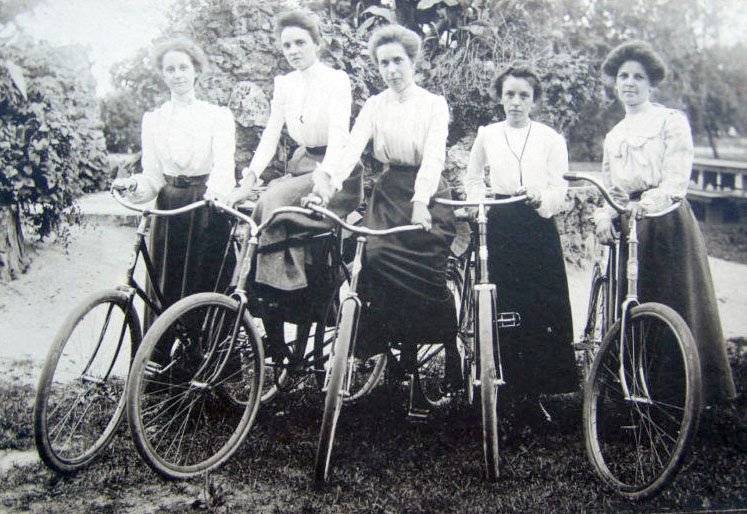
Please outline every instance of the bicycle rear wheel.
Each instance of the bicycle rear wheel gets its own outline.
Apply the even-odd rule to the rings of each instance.
[[[582,371],[585,380],[589,375],[594,358],[600,347],[607,328],[607,309],[609,305],[607,295],[608,279],[604,277],[599,266],[595,264],[592,277],[590,297],[587,313],[587,319],[581,341],[575,347],[582,352],[581,357]]]
[[[126,380],[132,356],[141,341],[140,321],[127,294],[117,290],[107,290],[91,294],[71,312],[56,335],[47,355],[40,377],[34,407],[34,427],[36,447],[43,462],[58,473],[70,473],[82,468],[95,459],[111,440],[124,412]]]
[[[442,343],[418,345],[417,362],[421,388],[424,396],[429,405],[434,408],[444,407],[453,398],[444,394],[442,385],[445,380],[446,350]],[[462,300],[461,295],[463,280],[460,273],[455,269],[449,271],[447,275],[447,286],[451,292],[455,303],[457,320],[461,320]],[[467,359],[468,351],[465,347],[466,340],[459,336],[461,331],[458,331],[456,343],[461,360],[462,374],[470,374],[465,372],[468,365]],[[467,387],[471,387],[471,381],[465,381]]]
[[[700,364],[693,337],[683,319],[672,309],[662,304],[646,303],[630,309],[625,328],[618,320],[607,334],[592,367],[590,376],[585,385],[583,415],[584,435],[588,456],[598,475],[621,495],[633,499],[647,498],[657,493],[672,480],[683,461],[690,440],[697,428],[702,402]]]
[[[238,301],[217,293],[199,293],[180,300],[162,314],[148,332],[135,358],[128,388],[128,413],[132,434],[139,452],[152,468],[168,478],[186,478],[216,468],[236,451],[251,427],[259,407],[264,367],[263,348],[251,317],[246,312],[238,321],[238,331],[234,339],[233,333],[238,315]]]

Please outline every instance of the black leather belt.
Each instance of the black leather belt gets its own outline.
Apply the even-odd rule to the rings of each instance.
[[[186,188],[191,186],[202,185],[206,183],[208,179],[209,175],[191,176],[180,175],[176,176],[164,174],[163,176],[166,183],[174,187],[179,188]]]
[[[305,147],[306,152],[312,155],[317,156],[321,156],[325,155],[327,147],[328,146],[320,146],[318,147]]]
[[[390,171],[397,172],[413,172],[417,173],[420,167],[419,165],[412,166],[408,165],[390,164],[388,166]]]

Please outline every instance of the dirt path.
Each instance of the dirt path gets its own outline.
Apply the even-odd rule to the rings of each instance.
[[[70,245],[66,250],[58,244],[46,243],[37,252],[27,273],[9,284],[0,284],[0,364],[6,369],[13,361],[31,359],[36,366],[40,365],[57,330],[70,310],[89,293],[121,283],[128,262],[135,233],[134,227],[116,225],[110,221],[73,229]],[[711,265],[726,337],[747,336],[747,266],[712,258]],[[575,327],[579,330],[584,321],[590,276],[590,271],[570,267],[568,272]]]

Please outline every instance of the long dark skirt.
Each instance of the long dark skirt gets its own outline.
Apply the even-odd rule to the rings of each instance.
[[[452,295],[446,284],[446,268],[450,245],[455,235],[454,216],[451,208],[433,203],[429,206],[432,219],[432,230],[428,232],[412,232],[389,236],[368,238],[360,288],[361,297],[367,304],[362,320],[359,354],[371,354],[386,350],[386,343],[395,342],[410,346],[420,343],[440,342],[449,344],[456,340],[456,311]],[[417,167],[392,167],[381,175],[374,187],[368,209],[362,224],[375,230],[411,224],[412,204]],[[442,177],[435,197],[449,197],[448,189]]]
[[[256,282],[283,291],[293,291],[302,289],[310,285],[304,269],[311,257],[303,244],[278,245],[291,239],[302,239],[313,233],[329,229],[331,224],[328,220],[314,221],[303,215],[287,214],[280,217],[260,235],[257,259]],[[322,161],[323,155],[306,154],[300,159],[297,151],[288,167],[299,161],[305,170],[292,169],[290,174],[270,182],[268,188],[262,195],[254,213],[254,219],[259,222],[265,222],[276,208],[287,206],[299,206],[303,198],[311,193],[313,188],[312,169],[308,164]],[[329,208],[338,214],[343,216],[358,207],[361,200],[360,167],[351,176],[343,185],[343,189],[335,195],[330,203]]]
[[[643,220],[638,224],[639,245],[639,297],[642,302],[648,301],[659,302],[671,307],[682,316],[690,328],[699,352],[705,394],[704,399],[707,403],[716,403],[735,398],[736,392],[728,360],[704,239],[688,202],[684,201],[678,210],[661,218]]]
[[[155,269],[158,288],[164,294],[164,307],[168,307],[183,297],[199,292],[210,291],[223,291],[227,286],[236,261],[232,251],[228,253],[225,268],[219,277],[221,267],[230,231],[230,221],[217,211],[207,208],[201,208],[179,216],[161,217],[153,217],[149,244],[149,248]],[[156,200],[156,209],[175,209],[202,199],[206,189],[205,185],[194,185],[186,187],[177,187],[167,184],[161,189]],[[156,316],[148,309],[145,316],[144,327],[148,328]],[[146,286],[152,295],[153,288],[150,283]]]
[[[510,389],[518,393],[560,393],[573,391],[579,386],[574,353],[571,345],[573,338],[571,310],[563,254],[554,218],[543,218],[532,208],[523,203],[491,208],[488,214],[489,279],[497,285],[499,311],[519,312],[522,326],[502,329],[499,334],[504,375]]]

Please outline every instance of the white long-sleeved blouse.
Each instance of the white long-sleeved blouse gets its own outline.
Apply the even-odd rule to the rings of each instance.
[[[142,160],[143,174],[133,176],[137,181],[137,188],[131,195],[132,201],[140,203],[153,199],[165,184],[164,174],[175,176],[194,176],[209,175],[206,185],[208,190],[226,197],[235,187],[235,126],[233,116],[229,109],[194,99],[189,105],[170,101],[154,111],[145,113],[142,122]]]
[[[259,177],[274,157],[281,134],[283,126],[287,125],[289,134],[297,144],[307,147],[327,146],[324,163],[337,158],[336,153],[345,145],[349,132],[352,96],[349,78],[345,72],[334,69],[320,62],[317,62],[305,70],[292,72],[275,77],[270,115],[255,153],[248,168],[250,172]]]
[[[489,166],[489,180],[493,193],[510,195],[516,192],[520,187],[525,186],[541,195],[541,205],[536,209],[540,216],[548,218],[556,214],[562,209],[567,190],[567,184],[562,175],[568,171],[568,154],[565,140],[562,135],[543,123],[531,121],[529,126],[522,129],[513,129],[504,121],[479,128],[470,155],[470,159],[464,179],[465,191],[469,200],[484,199],[486,189],[484,168]]]
[[[323,164],[321,168],[330,175],[332,185],[338,189],[353,170],[369,141],[373,140],[373,156],[384,164],[418,166],[412,201],[419,201],[428,204],[432,196],[436,193],[445,161],[446,141],[448,134],[449,110],[445,99],[413,84],[400,94],[389,89],[368,99],[361,110],[352,129],[348,145],[343,149],[338,160]]]
[[[609,132],[605,138],[602,170],[604,182],[628,193],[641,193],[641,204],[650,210],[660,210],[670,206],[673,197],[685,198],[691,174],[694,151],[689,122],[682,111],[670,109],[658,104],[652,104],[652,108],[636,118],[626,117]]]

